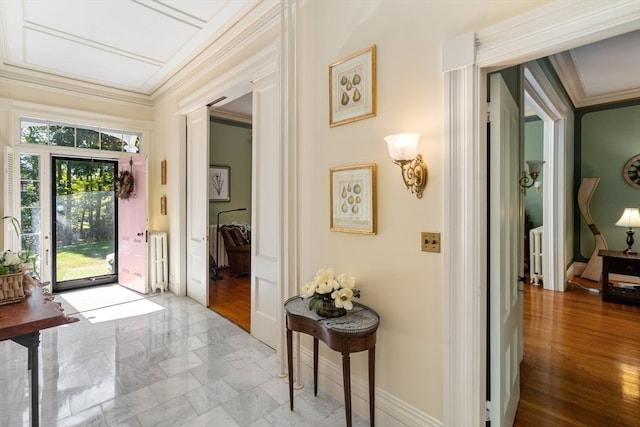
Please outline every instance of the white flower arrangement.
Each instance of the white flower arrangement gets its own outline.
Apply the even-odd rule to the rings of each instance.
[[[308,306],[309,310],[313,310],[323,301],[334,303],[335,307],[350,310],[353,308],[352,297],[360,298],[360,291],[356,289],[356,278],[343,273],[336,276],[334,272],[333,268],[321,268],[316,274],[313,281],[305,283],[301,290],[301,296],[305,299],[309,300]]]

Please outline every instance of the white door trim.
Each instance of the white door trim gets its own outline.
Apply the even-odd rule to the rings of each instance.
[[[566,133],[567,125],[567,116],[570,106],[559,96],[539,65],[535,62],[530,62],[524,65],[524,89],[527,102],[542,120],[544,124],[543,138],[544,142],[544,158],[545,162],[543,177],[543,224],[545,228],[542,241],[544,284],[545,289],[557,291],[564,291],[566,287],[565,276],[565,251],[566,239],[555,239],[551,236],[564,236],[567,228],[566,202],[567,188],[565,181],[565,176],[567,153]]]
[[[178,158],[179,176],[186,176],[187,171],[186,158],[186,115],[208,104],[222,94],[233,96],[239,96],[251,91],[251,82],[255,79],[272,72],[277,69],[277,44],[273,43],[263,49],[223,74],[196,90],[178,98],[176,119],[177,123],[177,132],[176,139],[180,148],[176,150]],[[186,187],[180,186],[177,192],[179,211],[172,228],[176,230],[179,239],[180,259],[181,266],[176,278],[178,285],[173,291],[178,295],[186,296],[186,280],[187,212],[186,206],[187,202]]]
[[[445,43],[443,47],[443,61],[445,104],[445,127],[446,131],[444,188],[445,192],[444,233],[451,243],[447,247],[456,248],[455,256],[450,250],[444,250],[444,313],[445,332],[443,340],[444,364],[443,392],[444,396],[443,420],[445,426],[480,426],[485,424],[486,364],[486,217],[487,202],[484,187],[486,180],[486,105],[486,74],[489,69],[522,63],[575,47],[635,30],[640,26],[640,12],[637,1],[628,0],[612,2],[583,2],[578,9],[572,2],[556,2],[482,30],[475,34],[466,34]],[[458,174],[459,170],[465,170],[466,174]]]

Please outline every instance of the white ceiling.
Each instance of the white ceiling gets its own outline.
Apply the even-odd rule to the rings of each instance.
[[[196,55],[218,38],[254,6],[257,0],[40,0],[0,0],[0,28],[1,52],[0,75],[19,75],[42,79],[59,77],[148,95],[152,94]]]
[[[554,55],[550,57],[551,62],[575,106],[580,107],[621,101],[640,98],[640,30],[639,30]]]
[[[160,87],[263,0],[0,0],[0,77],[10,78],[54,85],[60,82],[98,85],[103,88],[123,90],[138,95],[153,95]],[[576,107],[640,98],[640,30],[552,56],[551,61]],[[247,102],[242,107],[246,113]],[[228,103],[225,107],[234,108]]]

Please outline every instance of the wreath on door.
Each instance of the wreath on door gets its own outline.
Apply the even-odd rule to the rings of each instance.
[[[115,183],[115,189],[116,197],[123,199],[129,199],[134,188],[134,180],[133,176],[131,172],[126,170],[122,170],[116,178]]]

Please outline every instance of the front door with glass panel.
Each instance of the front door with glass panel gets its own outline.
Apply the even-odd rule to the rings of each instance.
[[[101,284],[117,282],[117,205],[114,190],[114,182],[118,164],[111,160],[61,157],[52,158],[52,245],[53,251],[52,278],[53,290],[58,291]]]

